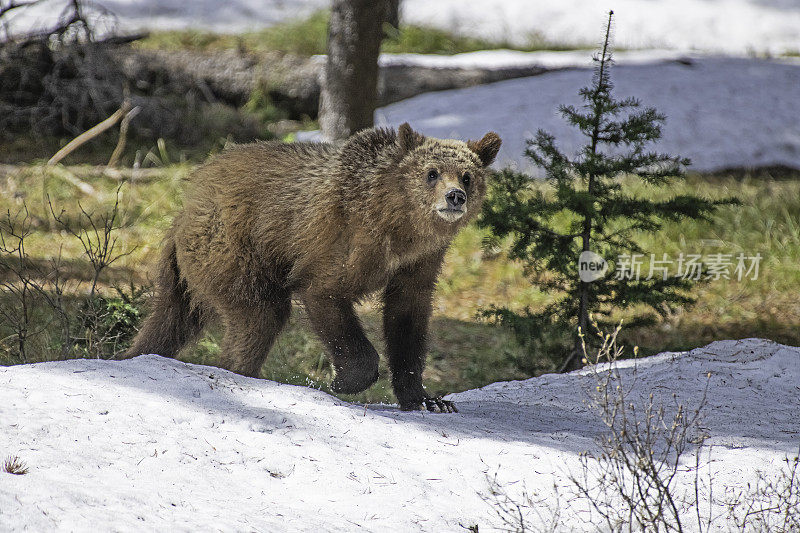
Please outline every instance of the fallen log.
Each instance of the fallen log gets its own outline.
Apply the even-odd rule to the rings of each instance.
[[[79,176],[86,179],[99,178],[106,178],[120,181],[127,180],[134,182],[146,182],[161,178],[166,174],[164,168],[111,168],[104,165],[95,166],[79,165],[70,165],[61,167],[72,175]],[[20,165],[8,164],[0,164],[0,179],[5,179],[10,176],[14,176],[23,171],[29,169],[34,168],[34,166],[25,164]]]

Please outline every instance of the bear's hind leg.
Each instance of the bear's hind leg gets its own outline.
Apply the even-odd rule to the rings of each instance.
[[[291,300],[287,297],[278,301],[262,304],[258,306],[250,306],[226,309],[220,311],[225,330],[220,359],[220,366],[237,373],[252,377],[259,377],[261,367],[266,359],[273,343],[289,319],[291,308]]]
[[[365,335],[351,301],[326,297],[307,297],[303,300],[313,328],[326,346],[332,359],[336,374],[331,386],[335,392],[350,394],[361,392],[377,381],[379,356],[377,352]]]

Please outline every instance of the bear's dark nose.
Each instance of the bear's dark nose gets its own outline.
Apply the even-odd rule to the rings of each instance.
[[[453,209],[459,209],[465,204],[466,200],[466,194],[462,189],[453,188],[448,191],[445,195],[448,208]]]

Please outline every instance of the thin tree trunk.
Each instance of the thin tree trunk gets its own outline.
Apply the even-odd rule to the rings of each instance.
[[[387,0],[387,10],[386,21],[392,28],[399,29],[400,17],[400,0]]]
[[[579,298],[578,319],[578,325],[581,333],[586,339],[589,334],[589,310],[590,282],[580,281],[578,291]],[[578,369],[583,366],[583,343],[580,335],[576,335],[574,346],[572,351],[565,361],[560,372],[566,372]],[[592,219],[588,216],[584,216],[581,235],[583,252],[591,250]],[[592,144],[592,154],[596,153],[599,124],[595,126]],[[588,185],[587,189],[590,195],[593,193],[594,186],[594,177],[590,174],[588,178]]]
[[[588,308],[589,300],[589,283],[580,281],[579,292],[578,325],[580,329],[580,333],[586,336],[589,334],[588,328],[589,324],[589,312]],[[583,343],[580,336],[576,335],[573,348],[561,367],[560,372],[567,372],[578,369],[582,367],[583,349]],[[588,232],[583,234],[583,251],[589,250],[590,246],[590,238],[591,226],[589,221]],[[585,224],[584,230],[587,229]]]
[[[586,337],[590,335],[589,328],[589,309],[590,283],[579,281],[579,291],[578,325],[581,333]],[[580,336],[576,336],[574,348],[562,366],[561,372],[579,369],[582,365],[583,345]],[[598,144],[600,137],[600,122],[601,110],[596,106],[600,105],[595,103],[594,114],[594,121],[591,142],[591,157],[596,156]],[[592,218],[587,215],[584,217],[581,235],[582,239],[582,251],[591,251]],[[611,22],[609,16],[599,69],[598,92],[604,78]],[[587,191],[590,196],[594,193],[594,185],[596,176],[591,171],[588,176]]]
[[[376,103],[378,72],[378,58],[383,32],[382,25],[386,19],[388,4],[387,0],[333,0],[329,28],[328,53],[320,104],[320,123],[323,135],[326,140],[342,139],[362,129],[372,127]]]
[[[589,335],[589,295],[590,289],[589,282],[580,281],[579,290],[580,295],[578,319],[578,323],[580,330],[580,334],[585,336]],[[586,252],[591,250],[592,219],[588,216],[584,219],[582,241],[582,251]],[[575,351],[570,370],[582,368],[583,346],[582,339],[578,336],[576,343]],[[593,176],[590,175],[588,181],[588,191],[590,195],[593,193]],[[593,139],[592,152],[595,153],[596,149],[596,138]]]

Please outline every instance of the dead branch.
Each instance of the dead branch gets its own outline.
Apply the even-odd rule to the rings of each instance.
[[[74,229],[66,217],[64,209],[57,215],[48,196],[47,200],[48,206],[54,220],[60,227],[79,241],[85,252],[86,257],[94,269],[94,273],[90,290],[90,299],[94,298],[102,272],[118,260],[130,255],[136,250],[136,246],[121,252],[117,248],[118,237],[116,233],[122,226],[119,220],[120,215],[119,198],[124,181],[117,187],[115,202],[112,208],[108,211],[97,214],[88,212],[79,201],[78,206],[81,212],[81,225],[78,229]]]
[[[99,135],[116,124],[119,120],[129,112],[131,104],[129,100],[125,100],[119,109],[106,119],[78,136],[71,141],[57,152],[47,163],[48,166],[56,165],[61,160],[83,144]]]
[[[160,168],[149,168],[145,169],[129,168],[110,168],[106,166],[69,165],[60,167],[76,176],[79,175],[85,178],[98,178],[102,177],[119,181],[145,182],[158,179],[164,176],[164,170]],[[26,169],[30,168],[30,165],[22,165],[0,164],[0,179],[6,176],[14,176]]]
[[[55,167],[51,169],[51,174],[55,174],[57,177],[66,181],[78,189],[84,194],[90,196],[96,196],[96,190],[91,185],[80,179],[73,173],[64,168],[57,168]]]
[[[126,144],[128,128],[130,122],[141,110],[141,106],[136,106],[126,114],[122,120],[120,127],[120,132],[118,142],[111,156],[107,165],[109,167],[115,167],[123,153]]]

